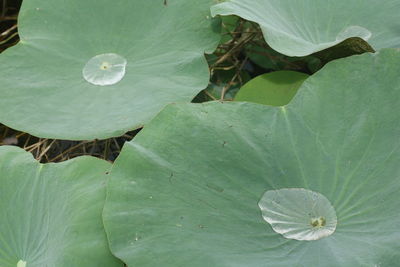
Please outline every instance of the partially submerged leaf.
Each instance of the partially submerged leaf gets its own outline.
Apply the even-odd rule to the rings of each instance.
[[[132,141],[126,144],[111,173],[106,204],[103,216],[112,252],[131,266],[189,266],[193,267],[216,266],[327,266],[396,266],[400,258],[400,232],[398,228],[400,221],[400,171],[398,165],[400,158],[400,121],[398,117],[400,110],[400,52],[396,50],[383,50],[378,53],[352,57],[331,62],[305,82],[289,105],[277,108],[249,103],[174,104],[167,107]],[[303,241],[285,237],[273,229],[269,223],[276,223],[272,220],[263,220],[261,208],[269,207],[269,203],[283,206],[271,211],[279,213],[288,208],[297,208],[289,223],[306,223],[314,234]],[[282,200],[266,193],[271,190],[286,190],[293,188],[308,194],[284,194]]]
[[[23,3],[19,17],[19,32],[21,40],[19,44],[3,52],[0,56],[0,122],[13,128],[41,137],[76,140],[114,137],[141,126],[156,114],[168,103],[180,101],[191,101],[202,89],[206,88],[209,80],[209,72],[204,53],[213,51],[220,38],[215,19],[211,18],[209,9],[214,0],[198,0],[195,4],[186,0],[168,1],[165,6],[162,1],[124,0],[113,3],[107,0],[54,0],[50,1],[30,0]]]
[[[263,31],[267,43],[275,50],[283,54],[291,56],[302,56],[309,55],[336,45],[349,38],[358,37],[369,43],[375,49],[398,47],[400,43],[400,37],[398,33],[398,15],[400,11],[400,1],[396,0],[379,1],[371,0],[358,1],[354,0],[295,0],[231,0],[212,7],[212,15],[236,15],[248,20],[258,23]]]
[[[244,101],[275,106],[283,106],[288,104],[295,95],[298,89],[309,76],[309,75],[303,73],[291,71],[278,71],[261,75],[251,80],[240,89],[235,98],[235,101]]]
[[[109,251],[107,241],[102,222],[101,214],[105,198],[106,171],[111,167],[109,163],[93,158],[79,158],[59,164],[50,164],[42,165],[35,161],[30,154],[17,147],[1,146],[0,152],[0,267],[41,267],[45,266],[64,267],[90,267],[103,267],[124,266]]]

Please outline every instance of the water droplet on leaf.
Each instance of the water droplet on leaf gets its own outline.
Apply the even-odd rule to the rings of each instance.
[[[126,68],[127,60],[121,56],[117,54],[111,53],[104,54],[98,55],[90,59],[86,64],[83,69],[83,76],[85,80],[92,84],[101,86],[112,85],[117,83],[122,80],[126,72]]]
[[[20,260],[19,260],[17,264],[17,267],[26,267],[26,261]]]
[[[334,209],[330,202],[326,197],[319,193],[301,188],[284,188],[286,189],[270,190],[265,192],[258,204],[262,212],[263,217],[271,226],[274,231],[289,239],[302,240],[317,240],[330,235],[334,233],[337,223],[337,217]]]

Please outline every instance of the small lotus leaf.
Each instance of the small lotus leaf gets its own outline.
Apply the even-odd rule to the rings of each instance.
[[[303,73],[291,71],[277,71],[258,76],[248,82],[240,89],[235,98],[235,101],[244,101],[275,106],[282,106],[288,104],[295,95],[297,91],[302,84],[309,76],[309,75]]]
[[[0,266],[5,267],[101,267],[123,267],[122,263],[112,256],[109,250],[101,217],[105,196],[106,171],[111,168],[109,163],[98,159],[86,157],[72,160],[58,164],[40,164],[32,158],[32,155],[19,148],[8,146],[1,146],[0,152]]]

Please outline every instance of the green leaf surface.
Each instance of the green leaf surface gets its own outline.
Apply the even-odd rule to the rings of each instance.
[[[174,104],[167,107],[132,141],[126,144],[112,171],[103,215],[111,249],[115,255],[131,266],[189,266],[193,267],[216,266],[222,267],[243,266],[309,266],[313,267],[396,266],[400,259],[400,233],[397,228],[400,223],[400,165],[400,121],[398,117],[400,110],[400,66],[400,51],[388,49],[375,54],[365,54],[331,62],[305,82],[289,105],[279,108],[250,103],[238,103]],[[314,241],[302,241],[286,238],[274,231],[263,218],[258,204],[265,192],[286,188],[303,188],[321,195],[325,203],[321,203],[320,208],[332,205],[337,217],[337,225],[333,234]],[[324,226],[324,218],[317,217],[312,224]],[[300,205],[295,196],[294,209]]]
[[[212,15],[236,15],[259,24],[269,45],[278,52],[291,56],[305,56],[334,46],[351,37],[359,37],[366,41],[376,49],[398,47],[400,46],[399,24],[398,15],[400,11],[400,1],[396,0],[379,1],[371,0],[360,1],[356,0],[231,0],[212,7]]]
[[[209,70],[203,53],[213,51],[220,38],[217,20],[211,18],[210,9],[213,0],[198,0],[195,4],[186,0],[151,1],[135,0],[123,0],[115,3],[105,0],[54,0],[50,1],[31,0],[23,2],[19,18],[19,32],[21,40],[18,45],[7,50],[0,55],[0,122],[14,128],[41,137],[64,139],[83,139],[106,138],[121,135],[125,132],[142,126],[168,103],[180,101],[191,101],[202,89],[206,88],[209,80]],[[94,72],[99,74],[97,78],[123,72],[121,65],[126,60],[125,73],[120,81],[111,85],[100,86],[89,82],[83,77],[84,67],[94,56],[112,53],[122,57],[106,58],[104,62],[93,60],[85,74],[91,76]],[[107,65],[109,69],[99,69]]]
[[[40,164],[32,158],[32,155],[19,148],[8,146],[1,146],[0,152],[0,267],[42,267],[46,266],[57,267],[105,267],[124,266],[110,252],[108,246],[101,217],[105,196],[106,171],[110,170],[110,164],[104,161],[87,157],[72,160],[58,164]]]
[[[275,106],[283,106],[288,104],[295,95],[297,91],[302,84],[309,76],[309,75],[303,73],[291,71],[278,71],[261,75],[251,80],[240,89],[235,98],[235,101],[244,101]]]

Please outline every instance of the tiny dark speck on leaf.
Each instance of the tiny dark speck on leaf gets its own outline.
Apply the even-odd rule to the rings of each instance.
[[[225,190],[224,189],[216,185],[212,184],[208,184],[210,183],[206,184],[207,187],[220,193],[221,193]]]
[[[168,5],[167,0],[164,0],[164,5],[167,6]]]
[[[105,172],[106,175],[110,174],[108,173],[110,172]]]
[[[223,141],[222,147],[226,147],[224,146],[228,143],[225,141]]]

